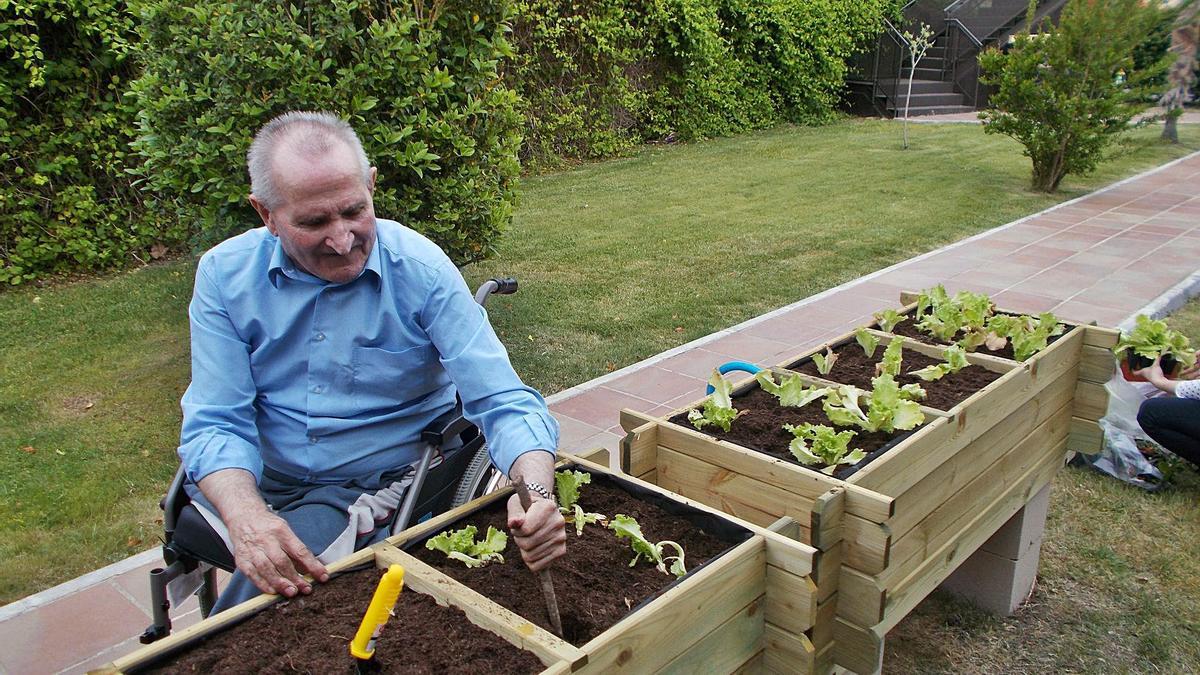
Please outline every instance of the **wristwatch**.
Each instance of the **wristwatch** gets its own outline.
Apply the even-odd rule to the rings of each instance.
[[[526,482],[525,485],[527,489],[537,494],[546,499],[553,501],[553,497],[547,488],[541,484],[536,482]]]

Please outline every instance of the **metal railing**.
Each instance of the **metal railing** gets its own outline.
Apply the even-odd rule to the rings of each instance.
[[[945,70],[957,91],[963,94],[966,103],[977,110],[983,104],[979,79],[980,71],[978,57],[985,46],[970,29],[957,19],[949,18],[946,22],[946,45],[944,57]]]
[[[884,116],[888,114],[886,102],[898,100],[900,83],[904,66],[909,53],[909,46],[907,41],[896,27],[889,21],[884,19],[885,28],[883,33],[876,42],[874,51],[863,53],[851,60],[848,81],[867,86],[871,106],[880,114]],[[885,104],[880,105],[881,98]]]

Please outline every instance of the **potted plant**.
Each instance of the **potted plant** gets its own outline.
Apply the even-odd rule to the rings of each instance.
[[[1152,319],[1144,314],[1136,316],[1134,329],[1122,334],[1113,352],[1121,361],[1122,373],[1127,380],[1145,382],[1145,378],[1133,374],[1135,371],[1150,367],[1156,358],[1160,360],[1160,366],[1167,377],[1174,377],[1181,366],[1192,367],[1196,360],[1196,351],[1190,347],[1189,339],[1181,333],[1170,329],[1165,321]]]

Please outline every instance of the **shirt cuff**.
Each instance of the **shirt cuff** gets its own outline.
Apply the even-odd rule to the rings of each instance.
[[[508,424],[500,425],[488,439],[492,462],[498,468],[507,476],[513,464],[519,456],[531,451],[543,451],[554,457],[558,442],[558,423],[552,416],[530,413]]]
[[[189,482],[197,483],[208,475],[220,470],[232,468],[242,469],[254,475],[256,484],[261,482],[263,465],[257,448],[236,436],[210,431],[180,446],[178,450]]]

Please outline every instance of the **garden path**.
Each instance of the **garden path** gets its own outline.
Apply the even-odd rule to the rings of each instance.
[[[856,327],[878,310],[898,305],[898,293],[944,283],[951,292],[966,289],[989,293],[1003,307],[1031,312],[1050,311],[1071,320],[1114,326],[1167,292],[1193,291],[1200,267],[1200,152],[1072,201],[868,275],[551,396],[548,400],[562,427],[560,447],[566,451],[599,447],[615,449],[622,434],[618,422],[619,409],[627,407],[658,415],[701,398],[707,375],[715,365],[734,359],[773,364]],[[151,622],[147,570],[161,564],[157,548],[0,608],[0,675],[52,672],[84,672],[138,648],[137,635]],[[175,619],[176,629],[196,623],[199,614],[194,598]]]

